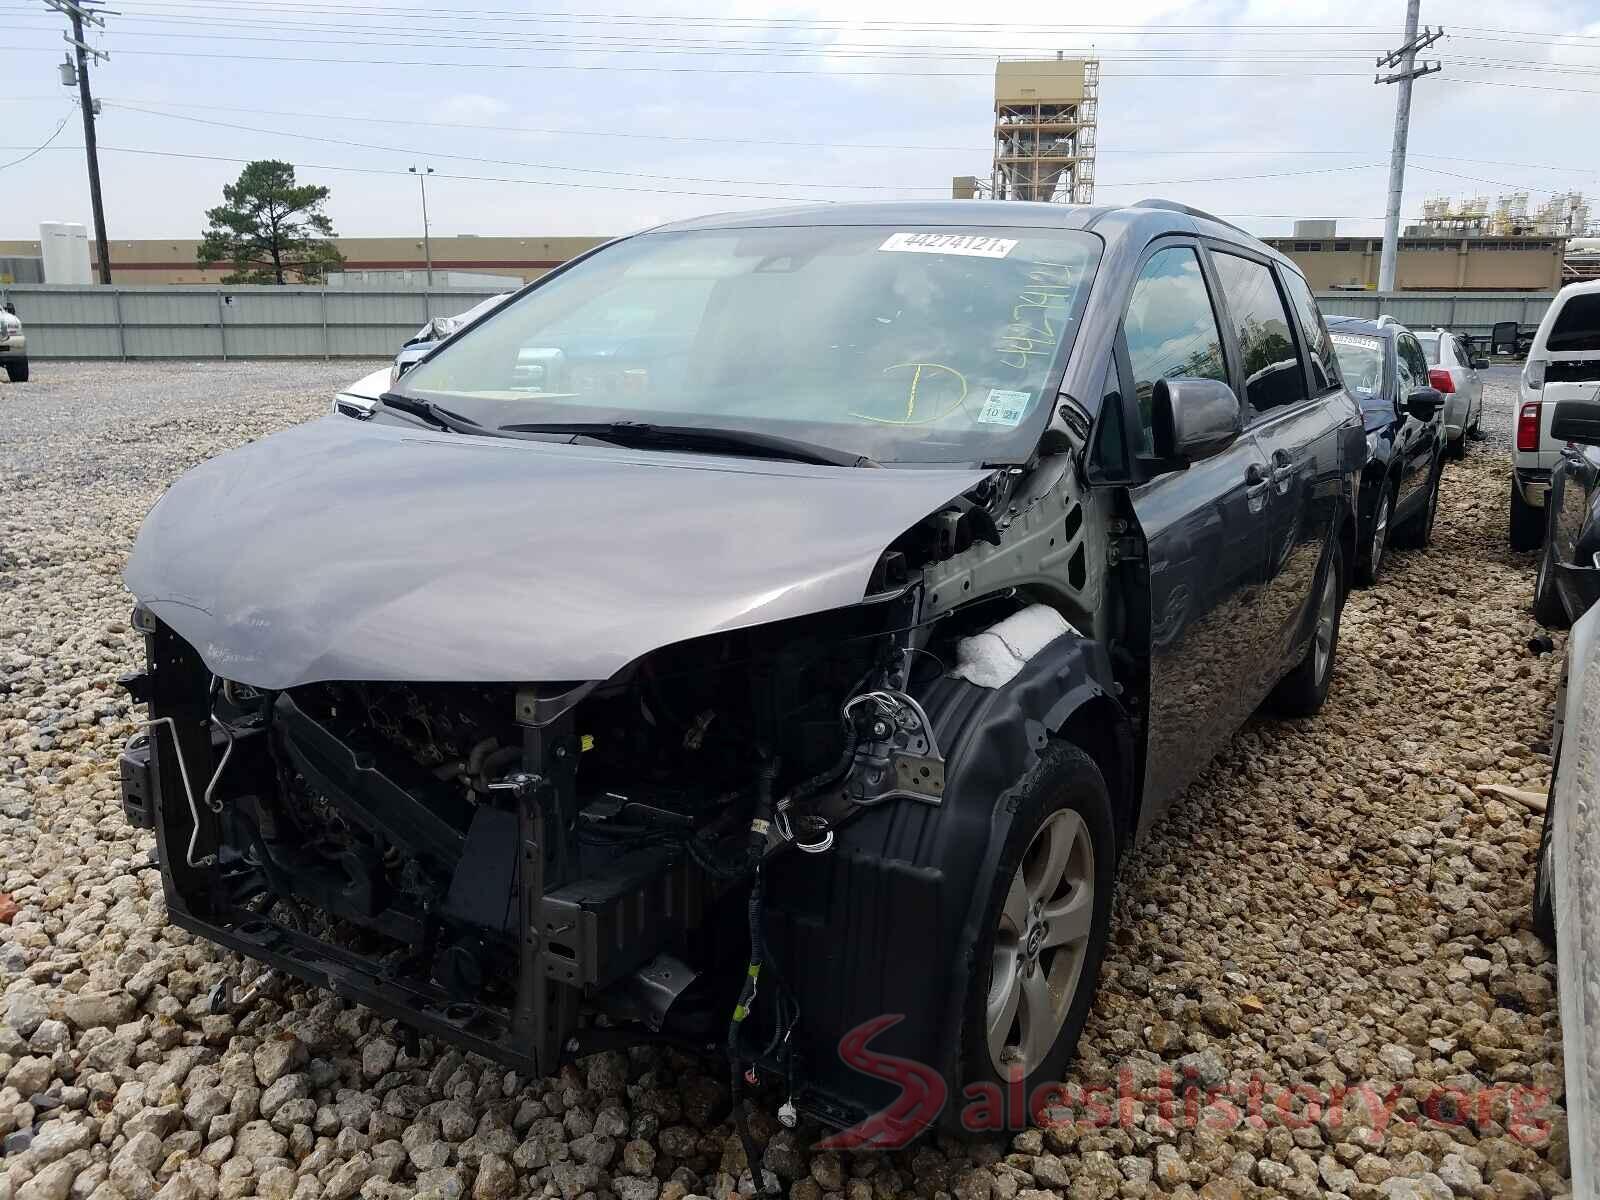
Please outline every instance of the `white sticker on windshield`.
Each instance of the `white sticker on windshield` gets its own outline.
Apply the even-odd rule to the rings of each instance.
[[[978,422],[998,424],[1013,428],[1020,423],[1031,399],[1031,392],[991,388],[987,400],[977,418]]]
[[[884,252],[902,252],[948,254],[998,259],[1005,258],[1018,243],[1018,239],[966,234],[922,232],[897,232],[888,237],[878,248]]]

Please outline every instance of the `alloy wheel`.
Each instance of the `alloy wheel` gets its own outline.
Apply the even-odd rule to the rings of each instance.
[[[1320,601],[1315,634],[1315,679],[1320,683],[1324,678],[1331,662],[1337,613],[1337,584],[1336,573],[1330,563]]]
[[[1376,577],[1387,543],[1390,508],[1390,498],[1386,489],[1380,500],[1379,508],[1375,516],[1370,558],[1372,575]]]
[[[990,985],[986,1002],[987,1045],[994,1070],[1003,1076],[1019,1068],[1024,1077],[1040,1066],[1057,1040],[1076,995],[1088,949],[1095,906],[1095,865],[1091,833],[1081,814],[1068,808],[1051,813],[1033,836],[1008,889],[996,931]]]

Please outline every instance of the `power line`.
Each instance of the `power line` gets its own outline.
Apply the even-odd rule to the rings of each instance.
[[[543,170],[684,182],[739,186],[816,188],[821,189],[944,193],[942,187],[871,184],[806,183],[798,180],[758,180],[683,176],[661,173],[580,167],[563,164],[514,160],[432,151],[433,157],[498,166],[512,166]],[[287,137],[388,153],[407,153],[406,148],[269,128],[163,112],[119,103],[113,107],[159,117],[240,131]],[[1146,187],[1205,182],[1249,181],[1365,169],[1382,164],[1372,163],[1292,171],[1103,183],[1107,187]]]
[[[880,77],[927,78],[991,78],[991,71],[960,71],[948,72],[872,70],[841,72],[823,68],[663,66],[554,63],[531,64],[524,62],[500,63],[279,55],[255,55],[199,51],[149,50],[130,49],[118,51],[124,55],[216,59],[235,61],[290,62],[335,65],[422,66],[464,70],[473,69],[531,71],[630,72],[681,74],[736,74],[800,76],[825,75],[834,78]],[[1161,72],[1101,72],[1101,79],[1246,78],[1368,77],[1363,71]],[[31,45],[23,47],[5,47],[25,50],[49,48]]]
[[[214,28],[221,25],[294,33],[299,44],[407,49],[436,47],[449,49],[524,53],[610,55],[645,54],[688,57],[713,55],[920,61],[988,61],[1010,49],[955,46],[898,47],[840,43],[747,43],[723,41],[684,42],[671,39],[628,39],[585,36],[585,41],[560,40],[578,35],[506,35],[486,44],[480,39],[491,35],[440,31],[420,40],[369,40],[355,35],[384,31],[374,29],[304,24],[276,26],[260,22],[198,21],[206,26],[206,32],[124,31],[121,36],[172,40],[282,43],[283,36],[217,33]],[[1248,61],[1262,63],[1327,62],[1332,55],[1365,60],[1373,52],[1363,48],[1340,48],[1302,54],[1259,54],[1219,57],[1216,48],[1139,48],[1138,52],[1087,47],[1061,51],[1070,55],[1098,56],[1102,62],[1166,62],[1173,56],[1191,56],[1208,61]],[[1458,55],[1444,60],[1454,65],[1541,73],[1600,75],[1600,63],[1557,66],[1547,61]],[[339,36],[305,37],[308,29]],[[14,23],[14,28],[44,28]],[[155,18],[159,20],[192,20],[188,18]]]
[[[519,178],[514,177],[436,173],[431,178],[467,182],[482,182],[515,185],[654,194],[682,195],[723,199],[751,199],[784,201],[805,204],[835,203],[810,197],[726,192],[703,192],[678,189]],[[255,160],[242,157],[102,145],[105,152],[186,160],[244,164]],[[347,164],[309,163],[293,162],[296,171],[328,171],[344,173],[409,178],[409,172],[403,169],[352,166]],[[1291,219],[1304,214],[1224,212],[1217,215],[1248,219]],[[1375,220],[1380,218],[1365,215],[1333,214],[1333,219],[1356,220]],[[1143,181],[1119,186],[1151,186],[1155,183],[1180,181]],[[82,147],[51,147],[58,150],[76,150]],[[24,149],[23,147],[0,146],[0,150]],[[997,208],[997,215],[1003,215],[1003,208]]]
[[[578,129],[419,120],[412,118],[390,118],[284,110],[270,110],[249,106],[188,103],[137,97],[126,100],[102,100],[102,105],[161,115],[161,108],[186,108],[214,112],[246,112],[259,116],[451,130],[581,137],[587,139],[607,137],[635,140],[833,149],[838,150],[893,150],[919,152],[988,153],[989,147],[892,143],[828,142],[770,138],[719,137],[621,131],[610,129]],[[1096,153],[1167,157],[1184,156],[1227,157],[1360,157],[1371,152],[1367,149],[1334,150],[1297,147],[1189,147],[1177,148],[1145,147],[1100,148]],[[1532,164],[1412,151],[1410,156],[1484,165],[1560,171],[1582,175],[1600,175],[1600,171],[1574,167],[1568,164]],[[8,102],[55,101],[54,96],[21,95],[8,97]]]
[[[68,113],[61,120],[42,144],[24,154],[20,157],[5,163],[0,163],[0,171],[21,164],[50,146],[71,118],[72,113]]]
[[[904,31],[1056,33],[1070,31],[1105,33],[1124,31],[1143,34],[1147,27],[1137,24],[989,22],[942,22],[923,20],[859,20],[850,18],[758,17],[645,13],[548,12],[515,12],[504,9],[450,9],[443,12],[437,7],[397,7],[369,5],[302,3],[274,0],[252,6],[256,11],[325,14],[351,14],[389,22],[401,17],[409,21],[471,20],[480,22],[590,24],[638,23],[654,27],[669,26],[735,28],[793,28]],[[1163,24],[1162,31],[1182,35],[1213,33],[1229,35],[1296,36],[1310,34],[1386,33],[1386,27],[1343,24],[1199,23],[1195,24]],[[211,11],[204,3],[157,2],[141,5],[144,10]]]

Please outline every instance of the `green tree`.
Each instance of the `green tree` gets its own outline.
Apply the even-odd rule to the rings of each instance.
[[[248,163],[234,184],[223,186],[224,204],[207,210],[208,228],[204,231],[196,258],[202,267],[224,262],[235,268],[223,281],[232,284],[279,284],[323,281],[328,270],[344,261],[330,239],[335,236],[330,218],[322,211],[330,189],[317,185],[296,185],[293,165],[282,161],[260,160]]]

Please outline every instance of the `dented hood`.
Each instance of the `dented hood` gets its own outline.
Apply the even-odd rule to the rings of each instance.
[[[274,690],[327,679],[531,682],[603,679],[651,649],[696,636],[836,608],[860,601],[879,553],[901,532],[984,478],[982,470],[840,468],[738,458],[464,436],[329,416],[212,459],[181,477],[147,516],[124,575],[129,591],[199,651],[212,671],[227,678]]]

